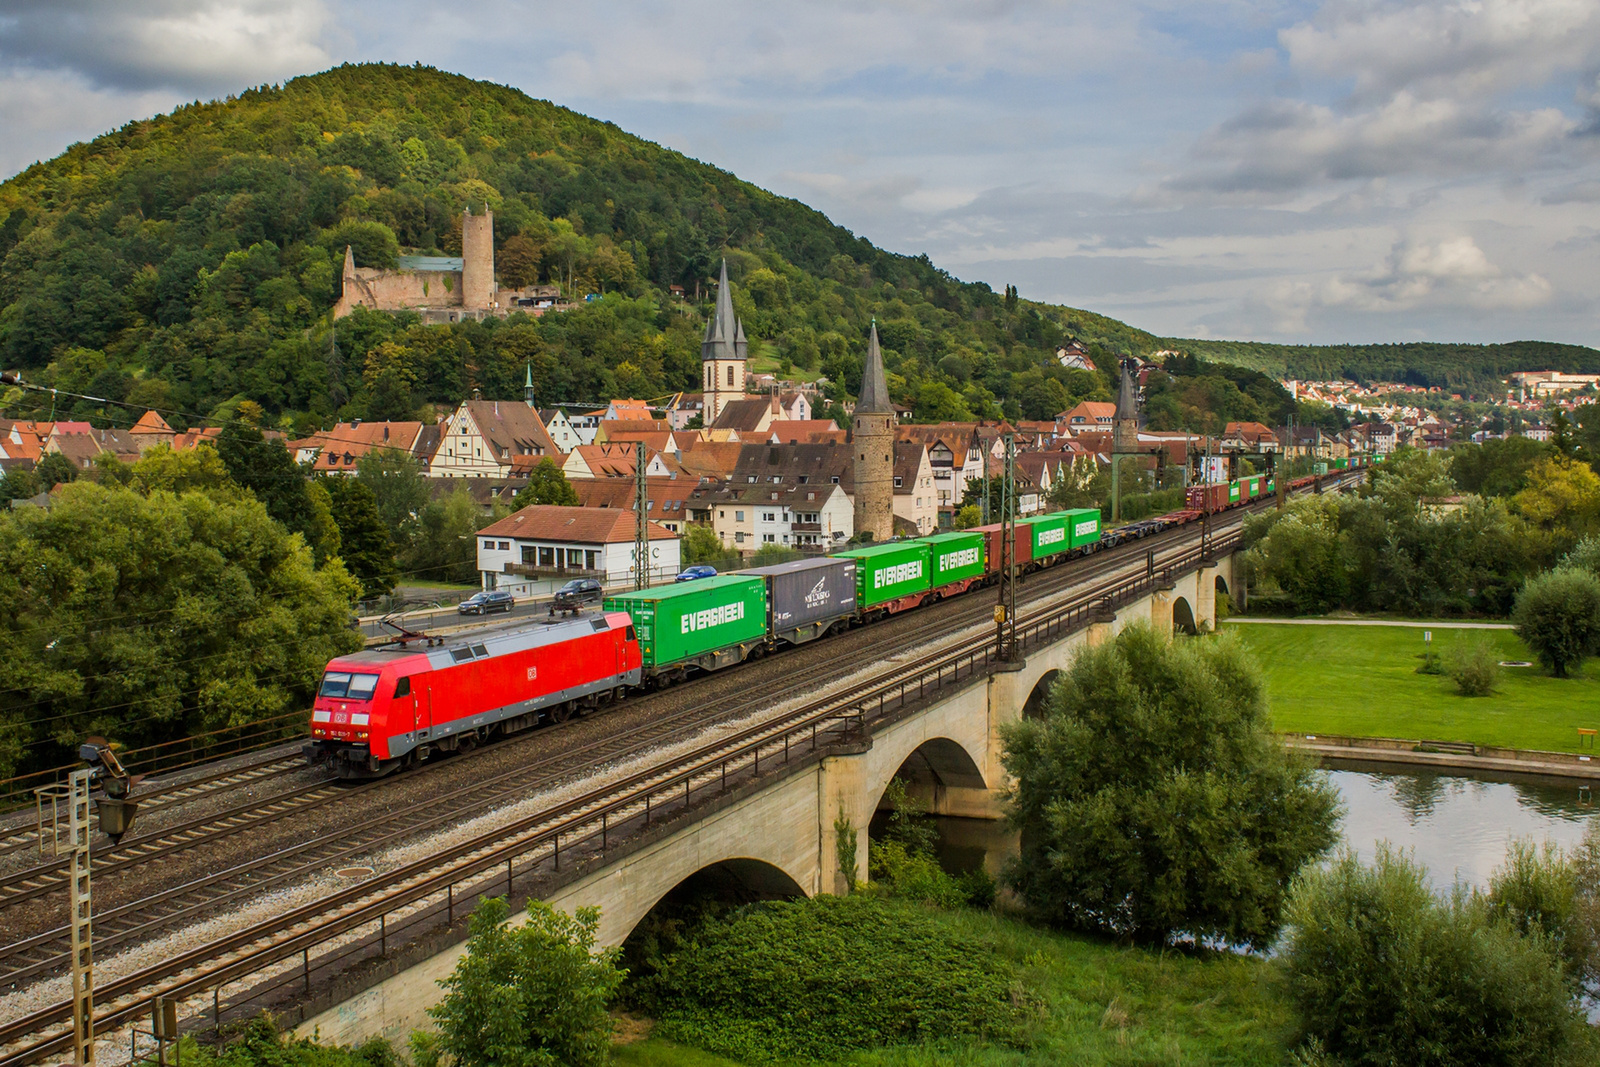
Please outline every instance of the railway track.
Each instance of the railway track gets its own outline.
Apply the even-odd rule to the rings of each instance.
[[[307,986],[311,978],[310,948],[343,939],[333,950],[343,959],[369,942],[385,949],[391,935],[424,921],[446,921],[457,913],[456,889],[490,884],[503,866],[508,888],[521,862],[524,873],[606,849],[607,839],[633,823],[689,806],[694,789],[719,788],[760,773],[761,760],[786,759],[809,738],[811,749],[863,726],[874,700],[878,716],[909,705],[927,689],[929,675],[958,684],[987,667],[993,641],[981,633],[872,679],[864,695],[860,687],[811,702],[569,801],[518,820],[206,945],[102,985],[99,995],[105,1007],[97,1026],[116,1025],[134,1016],[156,994],[181,998],[248,976],[253,982],[282,971],[285,959],[302,958]],[[1021,622],[1024,632],[1035,617],[1050,625],[1075,613],[1081,623],[1109,597],[1124,601],[1156,587],[1156,578],[1123,574],[1074,592],[1055,607],[1029,612]],[[67,1036],[25,1039],[68,1016],[70,1005],[60,1003],[0,1028],[0,1041],[10,1046],[0,1064],[21,1063],[59,1049]],[[1137,571],[1139,559],[1123,557],[1117,570]],[[378,930],[361,932],[376,921]]]
[[[558,763],[516,769],[434,798],[426,811],[397,811],[354,828],[330,831],[272,853],[96,914],[96,945],[102,952],[139,942],[241,903],[259,894],[380,849],[475,816],[515,797],[555,785],[592,766],[632,758],[693,727],[708,725],[794,695],[794,680],[782,674],[735,694],[658,719],[642,731],[600,739],[567,752]],[[325,783],[262,800],[137,839],[127,839],[96,862],[96,873],[103,875],[319,807],[383,788],[389,781],[382,779],[345,788]],[[67,927],[59,927],[0,947],[0,987],[15,989],[27,981],[54,973],[66,965],[69,946]],[[909,617],[915,625],[894,635],[895,650],[922,646],[930,639],[987,618],[991,607],[985,598],[962,598],[958,610]],[[64,880],[59,866],[44,865],[0,886],[0,908],[55,890]],[[1046,599],[1083,582],[1088,574],[1083,567],[1052,568],[1035,576],[1034,589]],[[1079,561],[1099,573],[1131,565],[1125,556],[1112,553]],[[817,687],[827,688],[860,669],[858,664],[847,663],[813,677]],[[990,639],[986,633],[972,640],[979,644]]]
[[[252,785],[304,770],[305,764],[298,751],[301,743],[298,739],[287,745],[279,745],[242,763],[196,777],[140,789],[138,796],[141,814],[167,806],[178,806],[223,790]],[[0,840],[0,858],[36,847],[44,850],[37,827],[16,829]],[[92,850],[97,857],[110,850],[109,843],[101,843]]]
[[[848,728],[839,714],[860,692],[852,686],[849,695],[825,697],[740,731],[692,753],[608,785],[573,802],[521,819],[438,854],[372,877],[357,886],[103,986],[104,1024],[121,1022],[155,990],[184,996],[208,982],[231,981],[249,972],[238,967],[270,964],[265,958],[297,942],[347,931],[374,907],[395,905],[402,897],[425,903],[433,889],[492,858],[555,833],[547,853],[560,853],[562,834],[585,837],[591,816],[597,818],[602,849],[610,818],[613,829],[642,813],[649,820],[653,798],[682,786],[684,801],[718,769],[725,786],[733,752],[756,768],[781,741],[786,758],[797,727],[810,726],[813,746],[819,734]],[[175,887],[97,918],[97,934],[112,923],[110,933],[95,940],[104,947],[128,943],[261,891],[275,879],[282,882],[464,818],[468,803],[482,808],[514,791],[544,788],[571,774],[570,760],[560,766],[520,769],[439,798],[441,811],[400,821],[377,819],[330,839],[306,843],[202,880],[213,893],[193,898],[199,883]],[[1023,620],[1093,605],[1127,585],[1148,551],[1164,561],[1195,554],[1192,531],[1178,530],[1034,576],[1023,589],[1031,601]],[[662,722],[660,732],[599,739],[570,754],[588,766],[645,753],[689,723],[714,724],[716,709],[753,708],[794,683],[779,677],[702,708],[687,710]],[[59,1004],[0,1027],[0,1065],[23,1062],[59,1049],[64,1037],[25,1040],[70,1014],[70,1004]],[[980,632],[867,682],[879,692],[939,661],[941,685],[946,661],[955,679],[966,656],[968,673],[992,640]],[[961,607],[895,635],[901,651],[925,640],[927,635],[967,626],[989,614],[988,598],[980,596],[952,602]],[[45,972],[49,960],[24,961],[22,953],[47,947],[54,931],[7,948],[8,981]],[[826,688],[858,668],[852,667],[818,684]],[[1219,537],[1239,523],[1231,515],[1216,532]],[[546,863],[551,856],[542,852],[523,863]],[[1035,610],[1041,600],[1059,601],[1054,606]],[[1107,577],[1083,588],[1091,574]],[[517,859],[505,866],[508,883]],[[656,799],[657,813],[672,805]],[[899,703],[908,699],[903,683]]]

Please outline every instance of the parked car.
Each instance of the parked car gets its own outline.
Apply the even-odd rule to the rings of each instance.
[[[602,585],[598,579],[590,578],[582,578],[569,581],[554,594],[551,609],[552,616],[557,610],[577,613],[584,605],[601,603],[603,595]]]
[[[693,565],[685,569],[676,576],[675,581],[682,582],[711,577],[715,577],[718,572],[712,565]]]
[[[475,594],[459,603],[458,614],[485,614],[497,611],[510,612],[514,609],[515,597],[508,591],[483,591]]]

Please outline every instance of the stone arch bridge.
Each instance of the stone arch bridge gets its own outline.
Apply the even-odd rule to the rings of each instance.
[[[1215,625],[1217,594],[1235,587],[1232,551],[1198,558],[1147,579],[1119,604],[1091,604],[1027,637],[1024,660],[973,672],[963,684],[941,687],[935,696],[870,721],[856,744],[835,748],[722,803],[705,804],[666,833],[616,848],[541,896],[564,911],[592,905],[601,908],[600,942],[617,946],[671,890],[708,871],[755,897],[844,892],[850,880],[866,879],[870,847],[868,827],[892,779],[903,777],[934,814],[1000,819],[1001,727],[1037,709],[1080,645],[1101,643],[1137,620],[1192,633]],[[298,1031],[349,1044],[377,1035],[402,1040],[411,1029],[427,1024],[425,1008],[439,999],[437,980],[449,974],[464,948],[458,941],[356,993],[323,998],[324,1010],[305,1019]],[[848,822],[856,834],[855,870],[840,870],[837,828]]]

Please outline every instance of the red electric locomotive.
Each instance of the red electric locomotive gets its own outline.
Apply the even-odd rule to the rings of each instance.
[[[642,680],[642,660],[632,621],[626,613],[617,612],[578,619],[538,623],[494,632],[470,634],[436,647],[371,649],[330,661],[314,704],[310,741],[303,750],[309,761],[328,763],[341,778],[379,777],[441,751],[465,750],[497,733],[511,733],[537,724],[541,717],[562,722],[576,710],[597,705]]]

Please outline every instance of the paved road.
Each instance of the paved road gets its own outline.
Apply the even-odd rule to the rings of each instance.
[[[1231,617],[1226,620],[1226,624],[1313,625],[1377,626],[1429,629],[1464,629],[1513,630],[1514,625],[1501,623],[1445,621],[1438,622],[1418,621],[1344,619],[1286,619],[1255,617]]]

